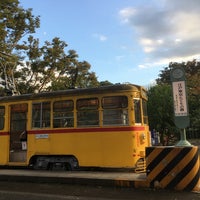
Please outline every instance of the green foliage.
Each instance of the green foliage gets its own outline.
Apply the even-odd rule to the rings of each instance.
[[[25,10],[19,6],[19,0],[5,0],[0,2],[0,76],[6,81],[5,90],[11,90],[15,93],[19,93],[18,91],[17,84],[15,78],[21,75],[17,71],[17,66],[20,60],[20,56],[18,55],[18,51],[22,49],[22,46],[18,44],[25,35],[34,33],[36,28],[38,28],[40,24],[39,16],[35,17],[32,13],[32,10],[30,9]]]
[[[173,107],[172,90],[170,85],[166,84],[161,84],[163,85],[156,85],[148,89],[148,112],[150,129],[152,130],[154,129],[160,133],[161,135],[161,142],[163,139],[164,133],[168,130],[167,132],[168,136],[172,134],[177,134],[177,131],[175,127],[173,119],[174,119],[173,114]]]
[[[58,38],[53,38],[52,42],[45,41],[45,45],[39,48],[39,40],[29,37],[29,42],[27,50],[25,51],[27,56],[29,57],[29,62],[26,63],[26,68],[23,68],[29,73],[22,72],[22,76],[26,74],[24,81],[21,80],[20,83],[22,87],[20,88],[24,88],[23,82],[27,80],[30,82],[28,84],[33,92],[35,91],[39,92],[44,91],[59,90],[78,87],[80,88],[85,87],[93,87],[98,85],[97,77],[94,72],[89,71],[91,66],[88,62],[84,61],[82,62],[78,61],[78,54],[73,50],[69,50],[67,55],[66,52],[65,54],[67,45],[64,41],[62,41]],[[26,78],[29,77],[29,79]]]
[[[16,94],[32,93],[45,91],[58,90],[77,87],[91,87],[98,86],[99,84],[95,73],[90,71],[91,65],[86,61],[78,61],[78,54],[73,50],[69,50],[66,54],[66,48],[68,45],[57,37],[53,38],[52,41],[47,41],[41,46],[39,39],[33,37],[33,34],[40,25],[39,15],[35,17],[32,13],[32,9],[28,9],[26,10],[19,6],[19,0],[5,0],[0,2],[0,73],[0,77],[6,82],[5,89],[11,91]],[[1,92],[2,95],[5,92]]]
[[[106,81],[102,81],[98,84],[100,84],[100,86],[104,86],[113,85],[113,83],[112,83],[107,80]]]
[[[11,54],[15,48],[17,48],[18,43],[25,35],[29,34],[34,33],[36,28],[39,28],[40,24],[39,16],[35,17],[32,13],[32,9],[28,9],[26,10],[20,7],[19,6],[19,1],[17,0],[5,0],[0,2],[0,51],[3,52]]]

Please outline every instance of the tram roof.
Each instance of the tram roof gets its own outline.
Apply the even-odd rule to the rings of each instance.
[[[0,102],[6,102],[20,100],[25,100],[42,99],[42,98],[46,99],[50,97],[54,97],[71,96],[87,95],[94,94],[114,93],[121,91],[140,91],[141,86],[130,84],[116,84],[114,85],[105,86],[90,88],[83,88],[71,89],[54,91],[48,92],[34,93],[26,94],[11,96],[6,96],[0,97]]]

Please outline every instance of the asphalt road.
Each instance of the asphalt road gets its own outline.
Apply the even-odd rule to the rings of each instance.
[[[156,199],[156,200],[160,199],[165,200],[200,200],[200,193],[187,192],[183,192],[164,190],[141,189],[127,188],[108,187],[75,185],[63,184],[58,184],[54,183],[50,184],[44,183],[37,183],[7,182],[0,182],[0,200],[34,200],[44,199],[47,200],[63,199],[72,200],[123,200],[127,199],[136,200],[152,200]]]

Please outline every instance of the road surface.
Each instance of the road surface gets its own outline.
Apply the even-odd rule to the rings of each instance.
[[[54,199],[60,200],[64,199],[71,200],[130,200],[156,200],[160,199],[165,200],[200,200],[200,193],[187,192],[183,192],[164,190],[142,189],[109,187],[95,186],[72,185],[68,184],[44,183],[25,183],[19,182],[0,182],[0,199],[3,200],[37,200],[45,199],[46,200],[56,200]]]

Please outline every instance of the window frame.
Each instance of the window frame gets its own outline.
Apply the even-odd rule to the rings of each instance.
[[[141,103],[141,99],[139,98],[133,98],[134,113],[135,124],[140,124],[141,126],[142,122],[142,114]]]
[[[99,106],[100,106],[98,97],[90,97],[88,98],[80,98],[76,100],[77,119],[77,127],[90,126],[100,126],[99,108]],[[92,102],[93,101],[95,102]]]
[[[116,95],[114,96],[106,96],[102,97],[102,108],[103,126],[113,126],[111,125],[120,126],[125,126],[129,125],[128,105],[128,97],[125,95]]]
[[[73,127],[74,127],[74,101],[72,100],[58,100],[53,102],[53,128]],[[60,108],[56,108],[57,104],[59,105],[60,102]],[[68,108],[70,109],[67,109]]]
[[[51,102],[49,101],[44,101],[40,102],[33,102],[32,105],[32,128],[49,128],[51,125]],[[40,109],[36,109],[35,105],[40,105],[39,108]],[[34,125],[36,122],[40,124],[37,126]],[[38,110],[39,115],[36,115],[36,114]],[[35,115],[37,117],[34,117],[34,113]],[[46,105],[44,108],[45,103]]]
[[[5,126],[5,106],[0,106],[0,125],[0,130],[4,130]],[[3,109],[3,112],[1,112],[2,111]]]

